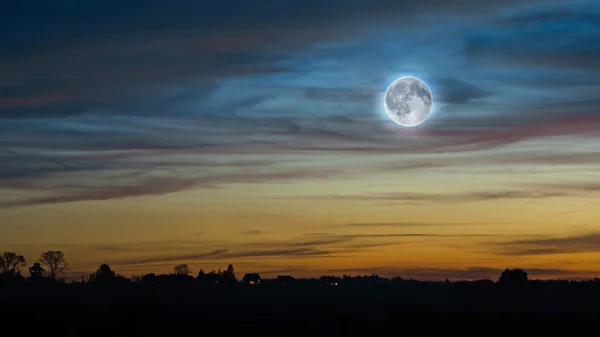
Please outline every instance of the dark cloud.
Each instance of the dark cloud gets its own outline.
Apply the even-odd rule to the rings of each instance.
[[[589,192],[593,193],[596,192],[600,192],[600,183],[593,181],[585,182],[555,184],[547,184],[541,186],[548,188],[553,188],[558,190],[567,191]]]
[[[569,153],[553,153],[552,150],[544,151],[539,150],[531,151],[522,150],[522,151],[503,152],[497,151],[492,154],[481,154],[474,156],[467,154],[462,156],[456,155],[449,158],[430,158],[414,159],[409,161],[403,160],[402,156],[398,156],[397,160],[390,160],[390,163],[383,163],[370,168],[371,172],[398,172],[413,171],[458,172],[487,175],[492,174],[505,174],[542,173],[557,172],[562,170],[571,172],[574,166],[579,166],[583,170],[588,170],[590,166],[600,165],[600,153],[596,152],[580,151]],[[395,161],[404,161],[396,165]]]
[[[313,232],[301,236],[284,239],[274,239],[255,241],[248,239],[241,242],[226,240],[197,239],[193,240],[169,240],[150,242],[137,242],[106,245],[102,244],[91,247],[95,250],[104,251],[126,251],[137,257],[118,259],[110,264],[121,265],[154,264],[164,262],[191,261],[222,261],[232,259],[243,259],[260,257],[271,258],[299,257],[304,258],[317,258],[337,256],[346,256],[374,248],[398,244],[397,239],[450,237],[454,235],[444,235],[408,233],[327,234],[317,235]],[[155,253],[159,248],[168,251],[176,248],[187,252],[175,255]],[[388,239],[387,242],[376,242],[371,239]],[[216,247],[213,250],[199,247]]]
[[[350,243],[344,244],[344,248],[349,250],[349,251],[371,249],[381,247],[387,247],[400,245],[402,243],[396,242],[354,242]]]
[[[366,228],[373,227],[401,227],[399,228],[406,227],[438,227],[471,226],[476,225],[478,226],[482,224],[474,223],[409,223],[411,222],[404,223],[401,222],[397,223],[352,223],[337,225],[334,226],[339,227],[362,227]]]
[[[51,189],[50,195],[41,197],[25,198],[21,200],[12,200],[0,202],[0,207],[17,207],[61,203],[106,200],[152,195],[162,195],[190,189],[196,187],[211,188],[230,183],[258,183],[269,181],[321,178],[336,173],[334,172],[295,171],[259,172],[254,172],[214,175],[181,177],[167,176],[141,177],[135,172],[116,177],[103,176],[93,179],[87,174],[88,180],[83,178],[79,181],[65,182],[60,180],[50,179],[49,180],[12,182],[5,185],[5,187],[34,191],[43,191],[45,187]]]
[[[289,151],[300,151],[374,154],[379,153],[444,153],[480,151],[534,139],[574,135],[582,137],[596,137],[600,135],[597,127],[600,123],[600,115],[587,113],[569,115],[567,116],[551,115],[546,117],[544,122],[537,121],[513,126],[466,129],[450,129],[418,128],[406,130],[400,133],[382,128],[372,121],[372,129],[367,125],[362,125],[363,129],[359,135],[364,133],[375,139],[369,141],[338,143],[320,141],[320,144],[290,145],[283,147]]]
[[[383,234],[351,234],[343,235],[343,237],[350,238],[399,238],[420,237],[431,237],[440,236],[435,234],[412,233],[385,233]]]
[[[307,87],[305,89],[307,97],[311,99],[320,100],[339,102],[371,102],[375,98],[376,90],[373,88],[337,88],[315,87]]]
[[[262,251],[266,249],[272,249],[277,248],[284,249],[290,249],[322,247],[341,247],[345,244],[351,241],[358,241],[364,237],[369,237],[368,235],[364,236],[360,235],[332,235],[315,236],[308,234],[301,237],[284,240],[273,240],[253,241],[245,242],[239,246],[240,249],[245,250],[257,250]],[[413,236],[411,235],[398,235],[401,236]]]
[[[600,164],[600,152],[584,152],[562,153],[541,153],[538,152],[534,153],[518,153],[505,156],[498,156],[496,163],[501,164],[520,165],[518,164],[531,165],[529,164],[558,166],[565,165],[595,165]],[[483,158],[486,159],[491,160],[491,158]],[[482,162],[486,162],[483,159]]]
[[[258,235],[264,233],[262,230],[246,230],[248,231],[244,231],[243,234],[248,235]]]
[[[369,248],[399,244],[402,242],[407,242],[403,239],[414,240],[412,239],[429,240],[434,240],[447,238],[466,237],[487,237],[498,236],[494,234],[481,234],[477,233],[461,234],[445,234],[423,233],[368,233],[346,234],[318,233],[307,233],[306,235],[321,239],[313,241],[318,244],[325,244],[329,245],[334,244],[339,244],[339,247],[350,248]],[[377,243],[371,239],[378,239]]]
[[[258,273],[262,276],[268,276],[291,275],[300,272],[305,272],[309,269],[305,268],[297,268],[291,269],[287,268],[289,269],[266,269],[258,270]]]
[[[564,5],[522,12],[516,15],[494,22],[497,29],[493,30],[480,32],[466,40],[465,53],[471,62],[488,66],[521,68],[520,69],[542,68],[546,67],[590,71],[600,71],[600,66],[597,61],[600,56],[600,48],[596,42],[600,37],[600,8],[596,5],[569,6],[566,2]]]
[[[353,238],[351,237],[331,237],[333,238],[328,238],[306,241],[292,242],[288,244],[289,246],[296,247],[310,246],[321,245],[328,245],[346,242],[351,240]]]
[[[442,78],[434,80],[438,89],[434,98],[437,101],[454,104],[466,104],[471,102],[471,101],[486,97],[490,95],[490,93],[479,87],[455,78]]]
[[[570,194],[566,192],[552,191],[512,190],[498,191],[478,191],[466,193],[450,194],[416,193],[388,193],[376,194],[354,195],[332,195],[327,198],[342,200],[373,201],[386,201],[436,203],[451,203],[474,202],[501,200],[524,199],[540,199],[569,196]]]
[[[503,253],[510,255],[535,255],[558,254],[583,253],[600,252],[600,233],[590,233],[575,236],[552,238],[541,238],[525,240],[517,240],[493,244],[500,247]]]
[[[3,28],[15,33],[1,35],[2,41],[6,43],[6,49],[12,51],[11,56],[28,51],[33,47],[49,47],[52,41],[59,40],[64,43],[86,43],[80,39],[85,36],[95,42],[103,37],[117,38],[119,33],[127,32],[133,35],[143,36],[144,33],[162,33],[200,30],[204,34],[224,33],[225,43],[235,43],[239,40],[226,40],[230,32],[251,31],[262,31],[278,27],[281,33],[297,32],[298,28],[337,26],[344,23],[351,24],[379,21],[389,21],[398,17],[409,18],[421,13],[483,14],[520,3],[512,0],[501,3],[484,3],[472,0],[462,0],[449,4],[441,0],[411,1],[398,2],[389,0],[361,1],[311,0],[298,4],[293,2],[282,4],[274,0],[259,0],[250,4],[242,0],[209,1],[200,3],[189,0],[181,1],[176,8],[158,0],[144,1],[141,7],[139,0],[124,4],[116,0],[102,1],[88,1],[84,6],[74,0],[62,2],[60,6],[49,6],[41,1],[25,4],[12,4],[5,9],[2,16]],[[32,23],[25,28],[18,24],[24,21]],[[222,44],[214,48],[227,49]],[[39,31],[45,32],[40,37]]]
[[[96,187],[90,186],[77,185],[65,186],[59,189],[55,188],[52,195],[43,197],[36,197],[27,199],[7,201],[0,203],[0,207],[17,207],[61,203],[106,200],[148,195],[163,195],[188,189],[195,185],[196,181],[192,179],[180,178],[148,178],[150,179],[139,180],[132,183],[115,186]]]
[[[201,260],[216,260],[241,259],[263,257],[277,258],[294,257],[313,257],[333,254],[331,252],[308,247],[306,248],[266,249],[262,250],[231,251],[227,249],[216,250],[204,253],[192,254],[186,254],[159,256],[153,256],[137,258],[130,258],[117,261],[116,265],[127,265],[150,264],[161,262],[194,261]]]
[[[119,261],[116,265],[125,265],[146,264],[162,262],[172,262],[190,260],[194,260],[210,258],[216,258],[222,256],[229,251],[225,249],[221,249],[202,253],[192,254],[172,255],[160,256],[144,257],[123,259]]]
[[[327,255],[331,255],[332,252],[324,250],[317,250],[313,248],[291,248],[287,249],[276,249],[262,250],[239,252],[233,252],[229,253],[224,257],[231,258],[242,258],[265,257],[288,257],[292,256],[303,257],[307,257]]]
[[[344,237],[353,238],[437,238],[460,237],[480,237],[497,236],[493,234],[440,234],[408,233],[392,233],[390,234],[354,234],[344,235]]]

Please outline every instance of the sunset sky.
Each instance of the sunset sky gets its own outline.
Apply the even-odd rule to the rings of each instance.
[[[373,274],[430,279],[498,278],[501,268],[522,267],[534,278],[600,278],[600,5],[599,1],[357,0],[262,0],[176,1],[59,0],[55,1],[10,1],[0,9],[0,250],[18,251],[32,264],[44,250],[62,250],[71,264],[68,277],[88,275],[104,262],[125,276],[150,272],[170,272],[175,264],[188,263],[194,273],[235,265],[237,273],[258,272],[265,278],[287,273],[297,277],[317,277],[324,274]],[[392,80],[408,74],[423,79],[432,91],[434,103],[430,119],[416,128],[403,128],[390,121],[383,107],[383,93]]]

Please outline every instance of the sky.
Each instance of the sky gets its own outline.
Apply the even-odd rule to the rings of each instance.
[[[432,280],[497,278],[504,268],[524,268],[532,278],[589,278],[600,275],[600,42],[600,5],[597,1],[355,0],[308,0],[292,2],[269,0],[169,1],[61,0],[51,1],[9,1],[0,12],[0,250],[18,251],[31,263],[45,250],[62,250],[71,264],[67,277],[87,275],[106,262],[119,274],[169,273],[176,264],[187,263],[194,273],[235,265],[238,274],[257,271],[265,278],[287,273],[297,277],[368,274]],[[415,128],[405,128],[389,120],[382,103],[386,86],[401,76],[417,76],[431,88],[434,103],[429,119]]]

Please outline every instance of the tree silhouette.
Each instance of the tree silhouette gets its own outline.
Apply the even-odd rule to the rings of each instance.
[[[69,267],[69,263],[67,262],[63,252],[59,251],[48,251],[41,254],[39,261],[42,265],[48,266],[48,272],[49,276],[52,281],[56,281],[59,276]]]
[[[152,284],[155,283],[157,277],[155,273],[147,273],[149,274],[144,274],[141,279],[142,279],[142,283],[148,284]]]
[[[237,280],[235,274],[235,270],[233,264],[229,264],[226,270],[222,273],[224,281],[230,283],[237,282]]]
[[[502,286],[510,287],[512,288],[517,287],[521,287],[529,283],[528,274],[524,270],[516,268],[518,269],[505,269],[501,274],[499,278],[499,282],[498,283]]]
[[[175,276],[176,275],[183,275],[188,276],[191,274],[191,270],[187,264],[181,264],[177,265],[173,268]]]
[[[23,255],[19,255],[14,252],[4,251],[0,256],[0,269],[3,274],[9,275],[16,275],[20,274],[19,267],[23,267],[27,264]]]
[[[97,282],[104,282],[114,280],[116,279],[116,275],[114,271],[112,270],[108,264],[102,264],[95,273],[92,273],[89,278],[89,281],[92,282],[96,281]]]
[[[29,267],[30,280],[35,281],[42,280],[44,277],[45,270],[41,265],[39,262],[35,262],[31,267]]]
[[[203,283],[213,284],[217,284],[221,282],[222,280],[222,272],[220,269],[217,271],[213,270],[206,274],[202,277],[203,281]]]

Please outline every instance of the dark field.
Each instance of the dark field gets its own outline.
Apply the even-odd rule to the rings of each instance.
[[[441,334],[474,335],[507,335],[522,336],[528,334],[596,335],[600,318],[600,281],[587,282],[535,281],[507,288],[491,281],[449,283],[406,281],[382,284],[344,285],[334,287],[308,281],[285,287],[276,285],[246,286],[238,284],[222,286],[197,284],[190,282],[179,284],[149,284],[126,282],[106,284],[34,284],[26,283],[3,287],[0,293],[1,306],[0,321],[11,326],[44,331],[44,335],[80,335],[99,334],[117,336],[189,335],[195,336],[437,336]]]

